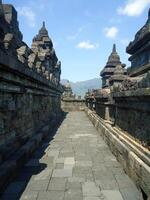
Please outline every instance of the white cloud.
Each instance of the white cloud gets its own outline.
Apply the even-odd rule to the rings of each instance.
[[[117,11],[118,13],[118,14],[130,16],[140,16],[138,15],[142,14],[146,7],[148,7],[150,4],[150,0],[127,0],[127,1],[124,7],[119,7]]]
[[[25,17],[29,25],[29,26],[34,27],[35,27],[36,16],[34,12],[31,7],[25,6],[21,7],[19,7],[17,8],[18,12],[19,15]]]
[[[104,30],[104,31],[106,35],[106,37],[113,39],[115,39],[119,31],[117,27],[113,26],[111,27],[106,27]]]
[[[92,44],[88,39],[87,41],[83,41],[77,44],[76,47],[77,48],[90,50],[91,49],[95,49],[99,47],[99,45],[97,44]]]

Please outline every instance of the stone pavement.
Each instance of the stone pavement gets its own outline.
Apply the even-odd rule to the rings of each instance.
[[[29,161],[24,168],[20,170],[20,173],[16,180],[7,187],[1,199],[12,200],[20,199],[23,200],[141,200],[142,198],[140,193],[132,181],[125,173],[120,165],[112,154],[109,149],[84,112],[69,112],[62,124],[59,128],[53,140],[47,140],[34,155]]]

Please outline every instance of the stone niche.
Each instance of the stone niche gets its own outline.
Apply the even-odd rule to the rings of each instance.
[[[11,5],[0,4],[0,19],[2,23],[0,23],[0,30],[2,31],[0,34],[0,163],[9,158],[13,153],[37,134],[42,133],[42,130],[50,130],[49,134],[51,134],[52,128],[52,121],[54,125],[61,119],[61,96],[63,89],[60,83],[61,65],[56,55],[44,24],[40,30],[44,30],[38,34],[41,34],[37,43],[34,38],[34,43],[38,46],[40,42],[41,47],[39,51],[35,51],[27,46],[22,40],[22,35],[19,29],[17,18],[17,13],[14,7]],[[47,44],[46,53],[44,48]],[[43,55],[42,58],[38,55]]]

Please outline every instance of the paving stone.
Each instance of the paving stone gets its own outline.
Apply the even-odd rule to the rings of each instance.
[[[36,200],[38,196],[38,192],[36,191],[33,191],[29,192],[25,192],[21,195],[20,200]]]
[[[84,197],[85,196],[100,196],[100,191],[99,187],[96,186],[95,182],[86,182],[82,184],[82,189]]]
[[[131,188],[136,188],[136,187],[131,179],[125,174],[121,175],[115,175],[116,179],[120,189]]]
[[[76,161],[75,165],[78,166],[82,166],[85,167],[83,166],[88,167],[92,167],[92,161]]]
[[[62,163],[63,164],[64,164],[65,158],[63,157],[59,158],[56,159],[56,164]]]
[[[70,189],[66,191],[65,194],[64,200],[83,200],[82,193],[82,191],[77,189]]]
[[[124,200],[119,190],[103,190],[101,191],[102,195],[103,197],[104,195],[104,200],[106,197],[106,200]]]
[[[72,169],[55,169],[53,172],[52,177],[72,177]]]
[[[68,181],[66,185],[66,189],[74,189],[81,190],[82,188],[82,186],[80,182],[70,182]]]
[[[52,172],[52,170],[50,169],[46,169],[42,171],[36,175],[32,176],[33,180],[49,180],[51,176]]]
[[[7,188],[3,196],[7,200],[18,200],[20,195],[21,200],[27,199],[28,200],[84,200],[140,200],[140,193],[132,181],[124,172],[120,164],[113,155],[101,137],[87,117],[84,112],[73,112],[68,114],[58,130],[53,140],[49,141],[47,140],[35,154],[33,157],[21,171],[20,175],[17,177],[17,181],[15,182]],[[27,187],[24,192],[25,186]],[[27,185],[23,185],[27,183]]]
[[[26,188],[27,192],[28,190],[33,191],[46,191],[48,187],[49,181],[50,180],[31,180],[28,184]]]
[[[111,180],[109,179],[114,180],[115,180],[115,176],[113,175],[111,171],[103,172],[105,171],[95,171],[93,172],[95,180],[104,180],[106,179]]]
[[[77,182],[81,183],[85,182],[85,179],[84,178],[76,177],[69,177],[68,180],[70,182]]]
[[[101,180],[97,180],[95,181],[97,186],[99,186],[101,190],[119,190],[119,187],[115,179],[103,179]]]
[[[100,197],[84,197],[83,200],[101,200]]]
[[[64,164],[62,163],[58,163],[55,165],[55,169],[64,169]]]
[[[65,178],[52,178],[50,181],[48,188],[48,190],[52,190],[65,191],[67,179]]]
[[[49,149],[49,152],[48,150],[47,155],[50,157],[54,157],[55,159],[58,158],[59,152],[60,151],[54,150]]]
[[[66,157],[64,161],[64,164],[67,165],[74,165],[75,164],[75,160],[74,157]]]
[[[74,152],[61,152],[60,151],[59,158],[64,157],[74,157]]]
[[[64,196],[64,192],[60,191],[48,191],[44,192],[39,192],[39,194],[37,200],[63,200]]]
[[[143,200],[142,195],[137,189],[129,188],[125,188],[127,189],[121,189],[120,191],[122,195],[124,200]]]

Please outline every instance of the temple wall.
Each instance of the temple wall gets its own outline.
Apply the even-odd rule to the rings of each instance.
[[[42,128],[47,125],[51,126],[51,121],[55,119],[57,122],[61,116],[61,109],[60,102],[61,90],[49,82],[40,77],[40,76],[24,66],[19,62],[17,62],[13,65],[8,66],[6,62],[2,62],[5,61],[1,59],[0,70],[1,77],[0,88],[0,149],[1,161],[4,160],[26,142]],[[11,64],[11,59],[9,57],[9,61]],[[20,71],[17,70],[19,67]],[[13,58],[12,62],[13,63]]]
[[[150,153],[147,149],[135,142],[132,138],[128,137],[121,131],[112,126],[109,122],[107,122],[101,118],[94,112],[87,108],[86,107],[85,111],[87,115],[99,132],[105,141],[108,145],[113,154],[115,155],[117,159],[121,164],[126,173],[130,176],[140,190],[148,196],[149,196],[150,192],[150,186],[149,182],[150,178]]]
[[[95,112],[103,119],[108,121],[115,126],[121,129],[132,137],[144,144],[150,146],[150,137],[149,133],[150,127],[150,98],[149,89],[145,89],[139,88],[139,89],[132,91],[113,93],[113,103],[109,103],[109,101],[104,103],[102,98],[101,103],[99,98],[96,102],[96,110]]]
[[[140,89],[134,92],[134,94],[129,92],[124,92],[124,94],[114,94],[115,101],[116,105],[115,124],[115,126],[117,126],[128,133],[136,139],[137,139],[143,143],[144,144],[148,144],[146,145],[150,146],[150,137],[149,133],[150,127],[150,94],[148,94],[148,89]]]
[[[96,109],[95,110],[98,115],[102,118],[106,120],[109,120],[113,122],[114,121],[115,113],[115,108],[114,104],[101,102],[97,101],[99,102],[96,102],[96,107],[95,105]]]
[[[83,111],[85,107],[85,100],[79,100],[75,99],[77,100],[73,99],[75,100],[62,100],[61,103],[62,110],[66,112],[75,111]]]
[[[63,93],[63,89],[60,83],[61,63],[58,59],[54,50],[52,40],[50,39],[44,23],[38,34],[33,40],[32,46],[36,47],[36,49],[28,47],[26,43],[22,41],[22,34],[19,29],[19,24],[17,20],[17,12],[12,5],[4,4],[0,3],[0,29],[2,34],[0,34],[0,164],[0,168],[5,169],[6,174],[10,173],[8,163],[13,156],[17,168],[18,166],[18,162],[24,163],[30,155],[30,154],[38,145],[47,134],[50,136],[55,126],[60,120],[62,115],[61,106],[61,94]],[[3,183],[2,177],[4,177],[2,173],[0,173],[1,184],[8,181],[6,175]],[[45,44],[47,48],[45,52]],[[28,148],[24,147],[28,144]]]

